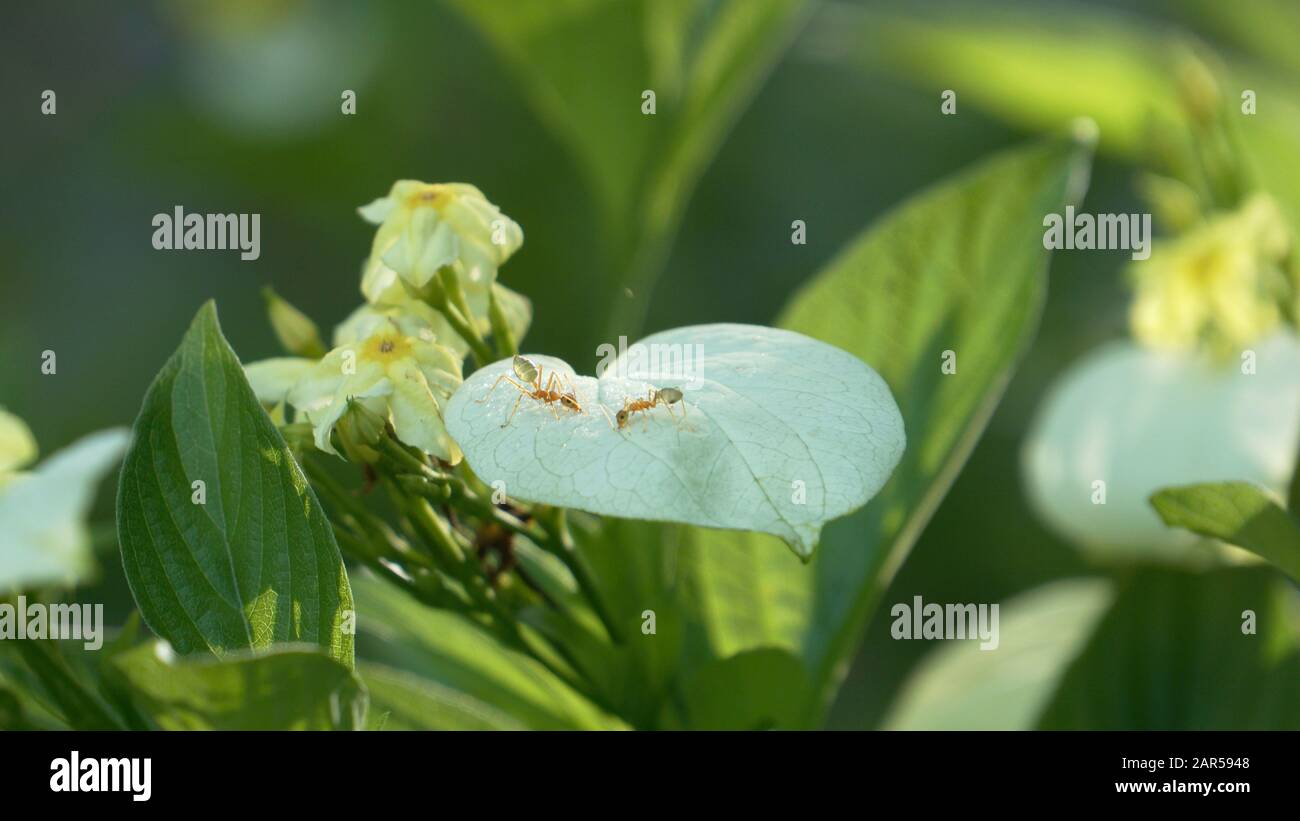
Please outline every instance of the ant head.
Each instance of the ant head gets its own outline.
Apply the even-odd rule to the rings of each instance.
[[[625,409],[620,409],[616,414],[615,418],[619,429],[625,427],[629,417],[629,412]]]
[[[565,394],[560,396],[559,401],[561,405],[573,411],[581,413],[581,407],[574,396],[571,394]]]

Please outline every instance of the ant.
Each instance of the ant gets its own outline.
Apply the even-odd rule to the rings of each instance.
[[[647,413],[645,420],[648,425],[648,412],[661,403],[668,411],[670,416],[674,416],[671,406],[682,401],[684,395],[678,388],[665,388],[661,389],[649,388],[647,398],[638,400],[626,399],[623,408],[618,411],[615,417],[618,430],[625,428],[633,414],[638,412]],[[682,408],[684,418],[686,412],[686,407],[683,403]]]
[[[557,373],[553,371],[546,383],[542,388],[542,368],[523,356],[515,355],[512,364],[513,370],[519,381],[506,374],[500,376],[482,399],[476,400],[477,404],[485,402],[498,385],[504,380],[516,388],[520,393],[510,414],[500,427],[507,427],[520,406],[521,401],[526,396],[550,406],[554,415],[559,418],[558,412],[554,406],[558,404],[577,413],[583,413],[582,409],[571,386],[562,392],[556,389],[566,387]]]

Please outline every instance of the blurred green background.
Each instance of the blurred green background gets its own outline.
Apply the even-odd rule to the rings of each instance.
[[[447,3],[110,4],[82,2],[7,7],[0,61],[0,99],[5,100],[0,229],[0,402],[28,421],[47,454],[87,431],[132,422],[147,385],[204,299],[216,298],[226,334],[244,362],[278,354],[258,293],[266,283],[329,328],[359,303],[358,277],[373,231],[355,212],[400,178],[472,182],[525,229],[525,247],[502,272],[502,282],[533,299],[536,319],[524,347],[591,369],[612,317],[645,311],[643,327],[629,320],[626,335],[703,322],[769,323],[790,294],[885,209],[986,154],[1028,137],[960,99],[957,116],[940,116],[937,88],[875,61],[850,24],[862,3],[817,3],[699,177],[655,288],[624,293],[603,204],[568,144],[545,121],[481,30]],[[1120,278],[1127,251],[1054,254],[1048,305],[1037,340],[978,447],[884,599],[996,602],[1045,582],[1090,572],[1077,552],[1046,533],[1026,509],[1018,479],[1018,446],[1030,415],[1053,377],[1097,342],[1124,334],[1127,296]],[[890,641],[888,618],[878,613],[831,717],[832,727],[874,726],[906,674],[934,643]],[[152,216],[180,204],[188,211],[261,213],[261,258],[243,263],[235,252],[166,252],[151,248]],[[1206,3],[1111,3],[1151,28],[1191,31],[1225,54],[1243,48],[1242,22],[1214,15]],[[1085,209],[1116,212],[1138,211],[1130,167],[1100,156]],[[599,85],[609,51],[579,40],[565,82],[576,99]],[[112,541],[105,538],[103,597],[120,621],[130,605]],[[1053,3],[998,4],[1027,26],[1053,23]],[[357,115],[339,113],[343,89],[357,91]],[[40,114],[41,91],[57,92],[57,115]],[[57,375],[40,374],[41,351],[57,352]],[[807,245],[790,244],[790,223],[807,223]],[[618,156],[620,134],[587,135]],[[627,98],[628,111],[639,119],[640,85]],[[96,521],[110,522],[111,505],[101,503]]]

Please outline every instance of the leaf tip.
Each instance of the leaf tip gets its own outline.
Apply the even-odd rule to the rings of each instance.
[[[215,300],[207,299],[196,313],[187,332],[187,337],[197,332],[209,332],[214,330],[220,335],[220,328]]]

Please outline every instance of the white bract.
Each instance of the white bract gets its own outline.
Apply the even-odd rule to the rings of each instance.
[[[102,475],[122,456],[130,435],[125,429],[112,429],[90,435],[54,454],[30,472],[0,473],[0,594],[26,587],[49,584],[72,585],[85,579],[94,568],[88,535],[83,520],[93,501],[96,486]]]
[[[905,445],[902,416],[884,380],[862,361],[844,351],[796,333],[757,326],[720,324],[681,328],[648,337],[608,368],[601,378],[577,376],[565,362],[546,356],[527,355],[540,369],[543,388],[553,372],[561,377],[560,392],[573,388],[582,413],[524,395],[504,381],[492,389],[499,376],[515,374],[508,359],[479,370],[454,395],[446,410],[447,425],[477,475],[490,484],[502,480],[510,497],[620,517],[681,522],[709,527],[767,532],[783,538],[800,556],[810,556],[824,523],[859,508],[879,491],[900,459]],[[613,421],[627,400],[646,399],[652,389],[680,388],[682,401],[633,414],[621,431]],[[520,408],[505,427],[517,399]]]
[[[1300,437],[1300,340],[1282,333],[1254,345],[1254,373],[1245,373],[1237,359],[1219,365],[1198,354],[1151,350],[1129,342],[1111,343],[1072,367],[1047,397],[1026,441],[1022,459],[1028,496],[1044,521],[1063,537],[1099,552],[1128,553],[1183,558],[1197,537],[1165,527],[1147,500],[1159,488],[1203,482],[1249,481],[1281,493],[1289,480]]]

